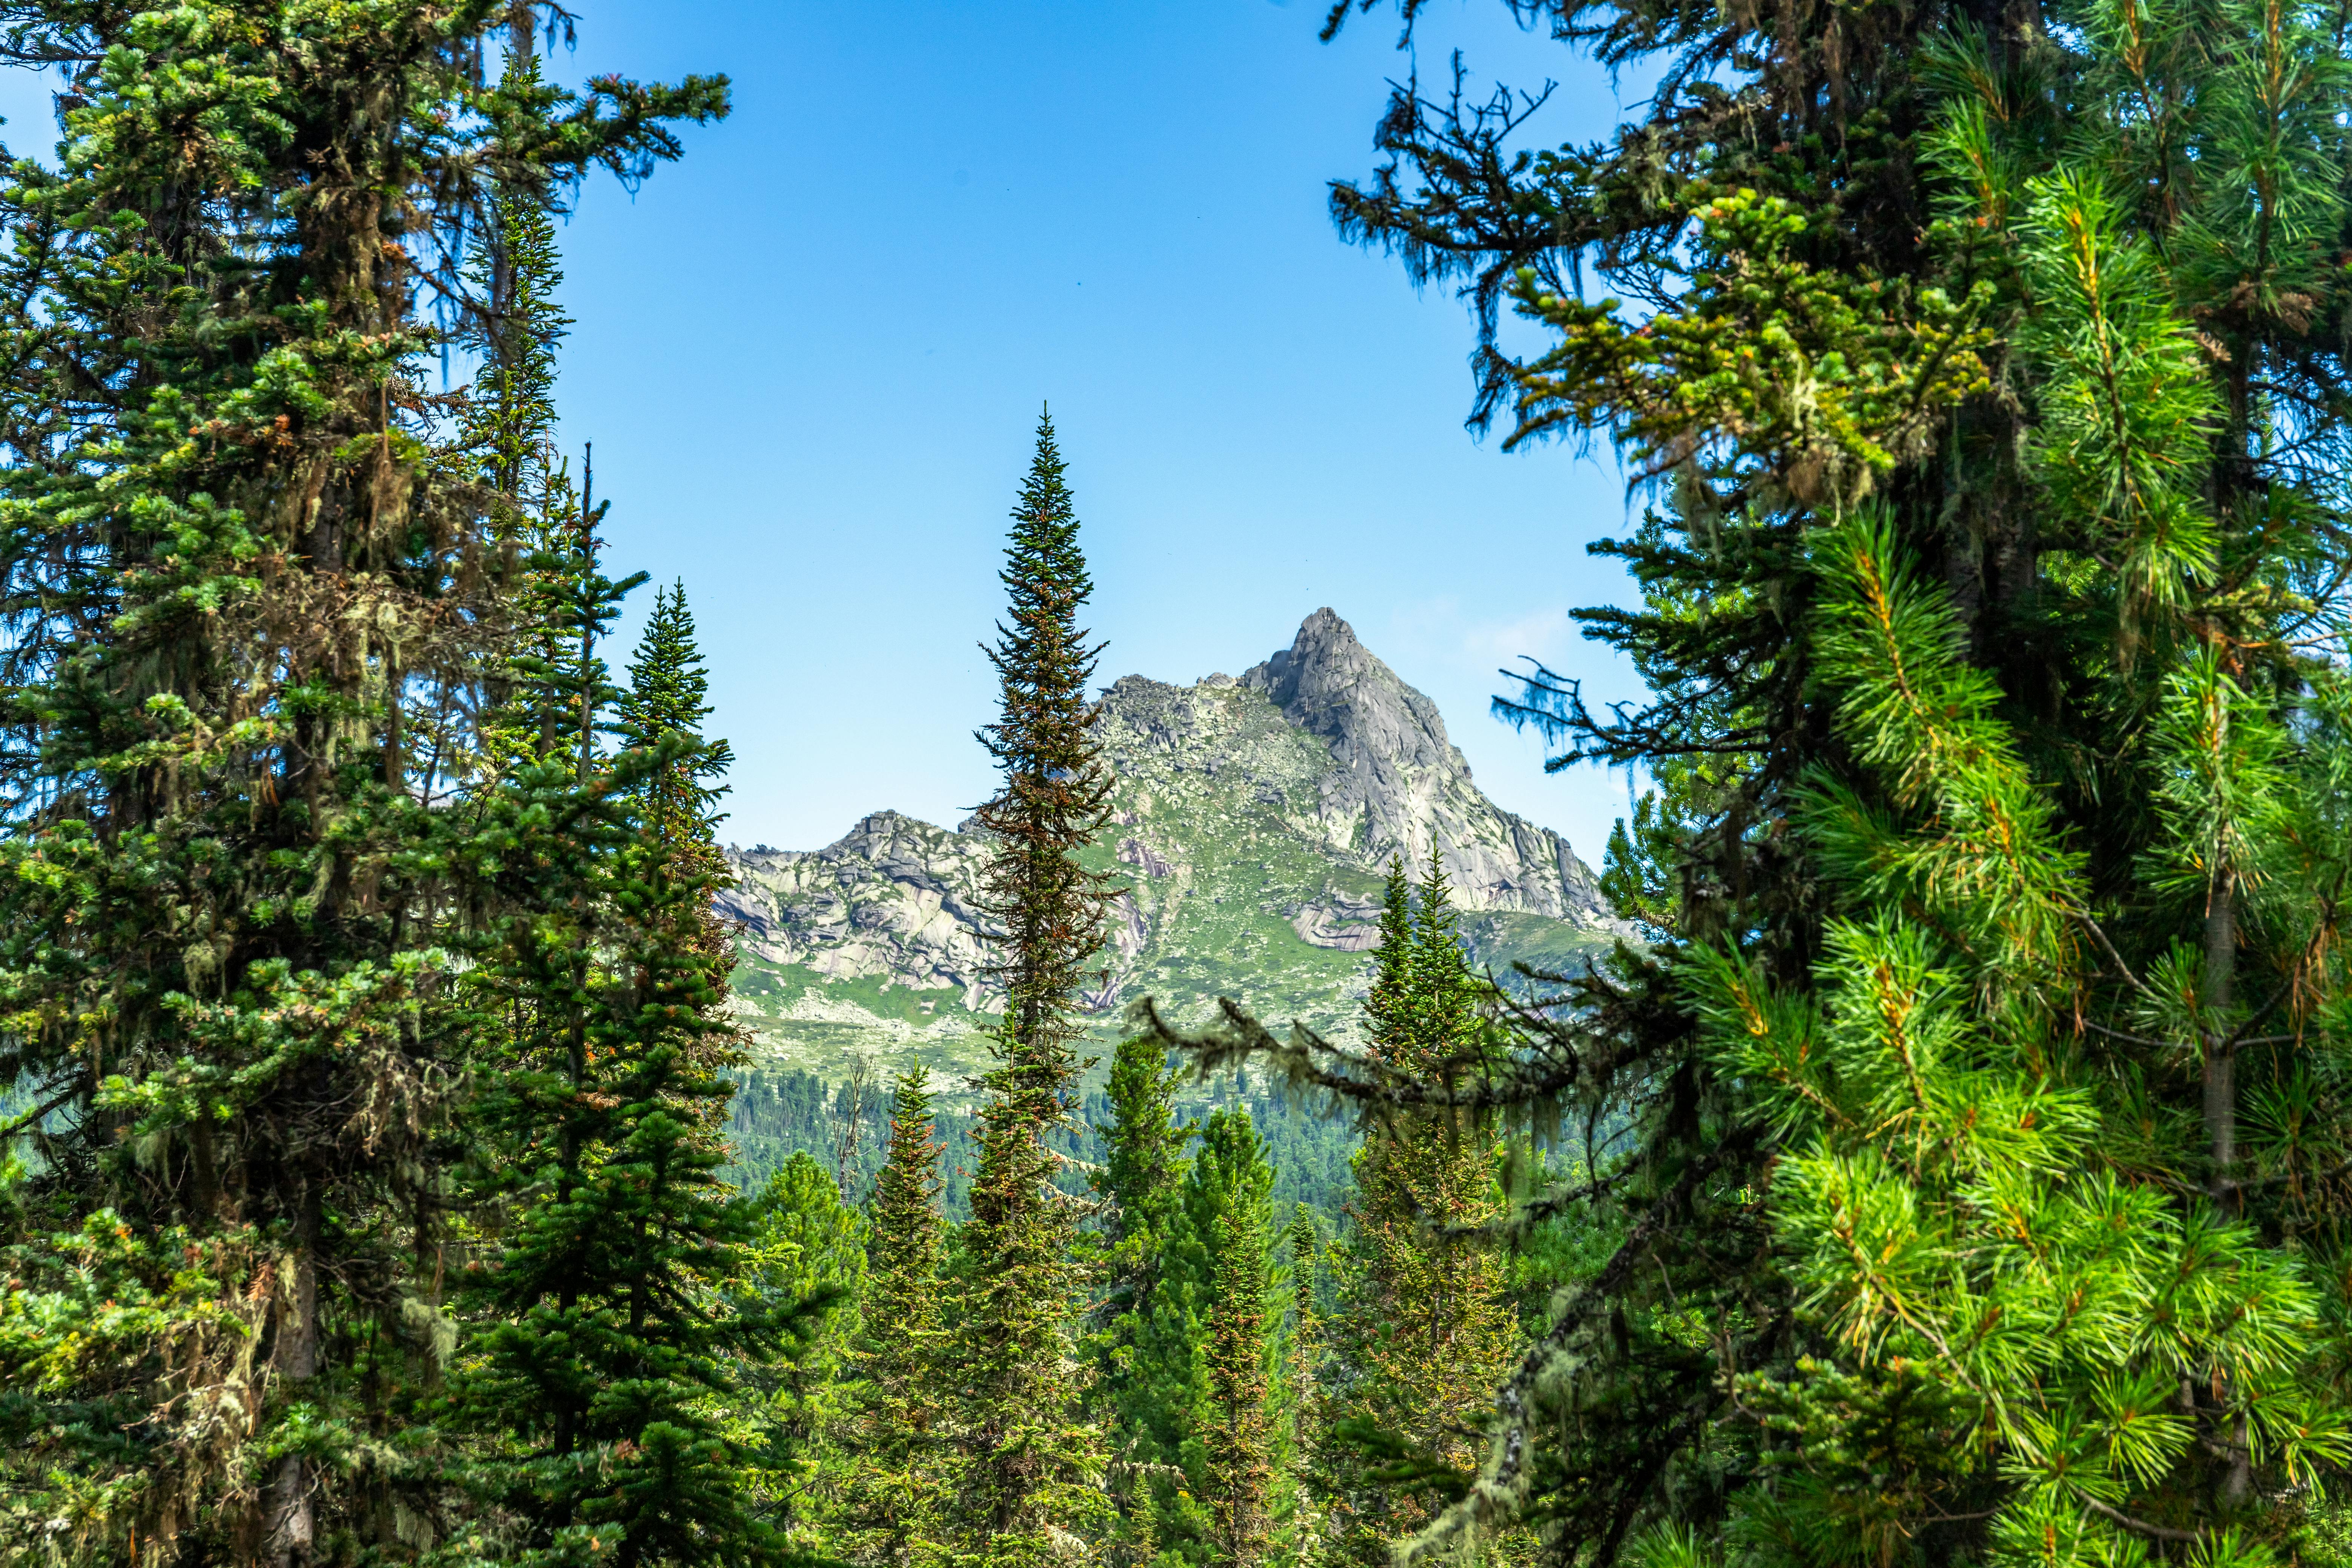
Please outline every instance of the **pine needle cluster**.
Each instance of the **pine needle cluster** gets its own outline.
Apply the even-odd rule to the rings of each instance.
[[[1557,1561],[1654,1563],[2279,1562],[2347,1464],[2340,1247],[2341,801],[2343,283],[2328,260],[2347,225],[2352,89],[2335,19],[2312,8],[2093,3],[1991,13],[1919,5],[1825,15],[1786,5],[1729,15],[1550,2],[1512,8],[1612,63],[1662,66],[1661,91],[1612,142],[1535,154],[1518,148],[1534,100],[1400,91],[1382,127],[1382,174],[1333,194],[1343,227],[1398,251],[1418,277],[1462,279],[1480,315],[1481,421],[1509,408],[1519,437],[1598,431],[1628,449],[1656,500],[1633,537],[1597,547],[1627,563],[1643,603],[1583,613],[1590,633],[1630,656],[1654,696],[1611,713],[1547,670],[1501,709],[1579,759],[1647,768],[1653,790],[1612,842],[1604,884],[1646,942],[1494,1008],[1512,1040],[1473,1096],[1548,1137],[1581,1127],[1576,1181],[1529,1204],[1516,1230],[1580,1211],[1613,1241],[1563,1282],[1500,1389],[1480,1468],[1414,1545],[1431,1551],[1528,1521]],[[1206,1046],[1213,1059],[1259,1054],[1386,1117],[1461,1099],[1457,1074],[1348,1068],[1318,1042],[1280,1043],[1238,1015]],[[1499,351],[1505,307],[1553,336],[1525,363]],[[1636,302],[1639,323],[1583,287],[1593,273]]]

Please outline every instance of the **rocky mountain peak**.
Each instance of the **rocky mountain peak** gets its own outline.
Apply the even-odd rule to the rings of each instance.
[[[1291,646],[1244,674],[1241,685],[1265,691],[1289,721],[1328,742],[1334,759],[1344,766],[1358,763],[1444,769],[1467,778],[1468,765],[1448,740],[1442,717],[1433,700],[1401,679],[1359,640],[1349,625],[1328,606],[1318,609],[1303,622]]]
[[[1434,705],[1369,650],[1328,606],[1307,617],[1290,644],[1239,679],[1214,674],[1187,686],[1125,675],[1104,690],[1099,736],[1113,781],[1111,822],[1089,856],[1117,879],[1101,982],[1086,1001],[1104,1019],[1145,994],[1188,1018],[1230,995],[1276,1019],[1298,1018],[1342,1034],[1353,1026],[1365,952],[1377,942],[1382,878],[1391,855],[1404,855],[1418,878],[1433,845],[1453,885],[1475,958],[1506,970],[1514,959],[1556,968],[1616,934],[1586,868],[1559,836],[1498,807],[1477,790]],[[971,822],[953,831],[882,810],[822,850],[733,852],[738,880],[719,903],[744,932],[736,1000],[749,1027],[782,1058],[816,1066],[854,1049],[894,1058],[910,1050],[961,1067],[981,1060],[986,1015],[1001,1004],[991,973],[994,926],[980,906],[991,845]]]
[[[1346,621],[1327,606],[1306,617],[1291,645],[1246,672],[1240,684],[1265,694],[1287,721],[1325,742],[1331,766],[1318,782],[1318,816],[1326,843],[1376,870],[1399,855],[1418,868],[1434,848],[1464,907],[1475,910],[1518,910],[1559,918],[1596,917],[1600,903],[1588,871],[1559,836],[1493,805],[1476,787],[1465,759],[1451,743],[1436,705],[1364,647]]]

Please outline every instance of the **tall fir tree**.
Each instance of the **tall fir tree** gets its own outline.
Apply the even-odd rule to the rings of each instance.
[[[467,270],[475,315],[467,324],[467,342],[480,356],[481,367],[467,396],[467,431],[485,479],[505,504],[508,531],[527,548],[539,542],[523,531],[548,513],[558,467],[554,453],[559,348],[572,323],[557,300],[562,276],[548,173],[532,161],[510,158],[493,176],[489,209]],[[546,91],[541,60],[528,36],[510,43],[499,85],[501,98],[525,105]]]
[[[563,829],[540,838],[529,871],[547,886],[502,922],[471,984],[509,1023],[505,1061],[480,1109],[489,1150],[482,1197],[508,1206],[506,1227],[466,1275],[465,1301],[480,1328],[456,1399],[471,1429],[493,1436],[473,1470],[501,1557],[551,1566],[606,1552],[624,1564],[796,1562],[807,1545],[764,1507],[753,1481],[793,1468],[793,1409],[771,1401],[762,1429],[727,1421],[724,1408],[743,1396],[746,1364],[794,1363],[816,1350],[843,1286],[820,1280],[803,1300],[782,1300],[756,1269],[761,1209],[719,1180],[727,1152],[715,1131],[731,1087],[715,1075],[735,1043],[724,1000],[730,950],[709,941],[709,904],[724,876],[705,838],[647,809],[663,779],[710,754],[701,737],[668,728],[613,755],[601,738],[626,729],[598,644],[636,577],[616,584],[601,571],[600,506],[573,521],[550,567],[559,658],[551,668],[522,664],[552,689],[529,698],[540,710],[565,714],[566,747],[506,776],[495,804],[518,826],[551,819]]]
[[[752,1395],[728,1424],[760,1465],[751,1482],[756,1507],[783,1533],[786,1547],[813,1557],[836,1554],[853,1500],[854,1425],[869,1393],[857,1370],[869,1334],[865,1321],[868,1226],[865,1216],[845,1201],[834,1172],[808,1151],[796,1151],[762,1185],[756,1201],[758,1227],[738,1267],[738,1276],[773,1309],[798,1318],[795,1353],[782,1357],[739,1355],[738,1384]],[[802,1302],[824,1302],[814,1315],[800,1311]]]
[[[509,539],[520,552],[522,618],[501,673],[508,696],[491,806],[521,831],[546,821],[531,859],[545,895],[498,923],[469,983],[503,1023],[503,1059],[485,1078],[476,1197],[500,1215],[482,1235],[462,1298],[477,1331],[452,1408],[478,1441],[469,1478],[488,1509],[481,1536],[518,1561],[561,1563],[586,1550],[634,1563],[791,1560],[806,1543],[801,1521],[776,1519],[763,1493],[802,1464],[807,1400],[788,1397],[815,1376],[842,1284],[811,1274],[807,1300],[786,1300],[767,1252],[775,1205],[738,1202],[716,1182],[727,1086],[715,1073],[737,1054],[724,1004],[731,949],[710,908],[726,871],[711,838],[713,784],[729,749],[700,735],[702,674],[681,592],[662,595],[625,689],[614,685],[602,647],[625,596],[646,579],[607,576],[590,467],[578,497],[536,433],[553,369],[550,305],[557,266],[546,222],[513,216],[529,178],[502,193],[500,277],[510,304],[488,339],[486,432],[511,485]],[[721,1409],[756,1384],[789,1391],[756,1403],[758,1419],[729,1422]],[[509,61],[507,81],[535,91],[538,73]]]
[[[558,300],[564,275],[554,224],[557,190],[546,169],[529,158],[508,158],[491,165],[488,206],[467,273],[473,290],[460,340],[479,356],[478,374],[464,396],[464,440],[488,496],[488,512],[514,608],[484,658],[479,734],[451,736],[447,744],[477,752],[476,770],[492,776],[554,752],[563,744],[564,716],[546,704],[552,689],[548,676],[560,664],[564,611],[561,603],[572,552],[570,535],[583,498],[554,443],[560,349],[572,323]],[[499,97],[525,106],[549,93],[527,16],[513,24],[499,87]]]
[[[941,1274],[944,1221],[940,1209],[942,1142],[937,1138],[927,1069],[917,1064],[897,1079],[884,1163],[872,1194],[865,1338],[859,1365],[866,1401],[857,1421],[848,1510],[851,1544],[866,1559],[895,1568],[938,1562],[945,1549],[948,1413],[943,1407],[945,1336],[941,1309],[947,1284]]]
[[[618,700],[615,732],[621,742],[657,758],[633,793],[633,811],[675,872],[701,879],[715,890],[733,886],[733,873],[716,836],[724,816],[718,805],[729,789],[720,781],[734,761],[730,742],[703,732],[709,715],[709,678],[681,580],[659,590],[628,670],[628,687]],[[700,950],[720,963],[713,976],[723,986],[733,963],[733,929],[713,902],[704,903],[695,939]],[[703,1065],[715,1069],[740,1065],[740,1056],[727,1035],[714,1033],[697,1045]]]
[[[641,813],[653,832],[676,853],[714,856],[716,826],[724,818],[716,808],[727,787],[717,782],[733,763],[731,746],[725,739],[704,737],[705,722],[713,710],[709,700],[709,679],[682,581],[658,590],[629,671],[628,689],[619,700],[618,732],[626,744],[650,749],[673,737],[681,744],[677,755],[656,769],[644,788]]]
[[[530,162],[562,182],[601,163],[637,176],[679,150],[667,121],[724,113],[724,81],[504,94],[477,79],[491,9],[399,3],[354,8],[227,0],[194,6],[19,5],[5,20],[14,47],[66,70],[56,165],[14,164],[0,205],[14,361],[5,415],[6,866],[0,1079],[31,1087],[36,1163],[7,1181],[0,1555],[88,1563],[254,1561],[290,1565],[406,1552],[460,1511],[417,1429],[418,1402],[449,1345],[433,1295],[459,1138],[451,1123],[479,1023],[455,982],[486,911],[508,907],[508,828],[452,804],[468,749],[442,750],[436,728],[467,709],[488,642],[511,616],[493,521],[426,389],[441,333],[416,308],[426,270],[450,285],[483,217],[482,165]]]
[[[1270,1217],[1274,1172],[1245,1109],[1230,1107],[1213,1111],[1199,1131],[1200,1149],[1181,1170],[1165,1220],[1153,1233],[1158,1249],[1149,1308],[1138,1315],[1130,1345],[1108,1379],[1129,1476],[1122,1504],[1129,1526],[1125,1542],[1140,1559],[1202,1563],[1264,1557],[1277,1487],[1276,1416],[1279,1402],[1281,1323],[1266,1305],[1276,1284]],[[1156,1076],[1165,1071],[1157,1041],[1134,1050]]]
[[[1048,1141],[1073,1124],[1081,995],[1104,938],[1105,879],[1077,859],[1107,818],[1110,781],[1094,731],[1099,714],[1085,691],[1097,655],[1076,619],[1092,588],[1050,418],[1041,416],[1033,464],[1021,491],[1000,577],[1010,596],[1008,621],[987,653],[1000,680],[1000,719],[979,735],[1003,774],[1003,789],[976,813],[979,826],[992,839],[982,906],[1000,929],[991,973],[1006,997],[976,1131],[977,1157],[962,1241],[968,1262],[956,1317],[965,1465],[957,1508],[968,1548],[1003,1563],[1044,1561],[1101,1511],[1099,1433],[1078,1418],[1072,1358],[1076,1205],[1059,1189],[1059,1160]]]
[[[1324,1511],[1307,1475],[1310,1454],[1326,1415],[1317,1367],[1325,1349],[1319,1291],[1327,1251],[1315,1208],[1300,1200],[1284,1231],[1289,1268],[1287,1321],[1281,1329],[1285,1352],[1280,1399],[1275,1415],[1279,1481],[1276,1500],[1276,1543],[1283,1559],[1302,1563],[1312,1561],[1326,1534]]]
[[[1274,1453],[1269,1419],[1267,1260],[1263,1236],[1253,1233],[1248,1217],[1237,1207],[1219,1216],[1213,1306],[1205,1353],[1208,1386],[1202,1426],[1203,1472],[1210,1481],[1211,1540],[1219,1562],[1252,1568],[1264,1560],[1269,1529]]]

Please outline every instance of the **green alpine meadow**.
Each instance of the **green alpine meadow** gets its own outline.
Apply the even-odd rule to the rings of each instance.
[[[115,1568],[2352,1568],[2352,12],[2290,0],[1330,0],[1327,7],[744,6],[735,0],[0,0],[0,1565]],[[1441,297],[1461,395],[1363,289],[1373,279]],[[1298,62],[1348,75],[1351,121]],[[1619,527],[1563,499],[1602,485]]]

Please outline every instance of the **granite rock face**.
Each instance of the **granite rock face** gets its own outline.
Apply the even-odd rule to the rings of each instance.
[[[1351,1031],[1391,855],[1402,854],[1417,873],[1433,843],[1454,885],[1474,957],[1504,972],[1514,959],[1555,968],[1614,938],[1588,869],[1559,835],[1497,808],[1478,791],[1435,706],[1363,647],[1345,622],[1326,608],[1308,617],[1291,645],[1238,679],[1217,674],[1187,687],[1125,676],[1104,691],[1100,737],[1115,781],[1113,817],[1087,861],[1113,877],[1102,973],[1085,999],[1108,1030],[1128,1003],[1149,994],[1171,1016],[1198,1017],[1228,995],[1272,1021],[1299,1020],[1340,1036]],[[951,1073],[979,1065],[996,994],[988,976],[990,921],[978,907],[988,843],[969,826],[950,831],[886,810],[821,851],[730,851],[738,881],[721,907],[744,928],[736,1005],[763,1055],[823,1070],[852,1050],[887,1060],[914,1057]]]
[[[1450,742],[1436,706],[1364,647],[1347,623],[1326,606],[1307,618],[1293,643],[1243,676],[1241,686],[1265,693],[1287,721],[1327,742],[1333,768],[1318,782],[1318,815],[1325,840],[1334,850],[1378,866],[1401,854],[1418,877],[1433,844],[1460,905],[1473,910],[1517,910],[1563,919],[1591,917],[1601,908],[1590,872],[1560,836],[1496,806],[1476,788],[1465,758]]]
[[[966,1007],[979,1007],[984,987],[983,917],[976,906],[987,847],[980,836],[942,829],[888,810],[866,816],[842,840],[814,852],[729,851],[738,883],[719,898],[720,912],[741,925],[740,948],[745,955],[772,964],[796,965],[834,980],[887,975],[912,990],[956,992]]]

